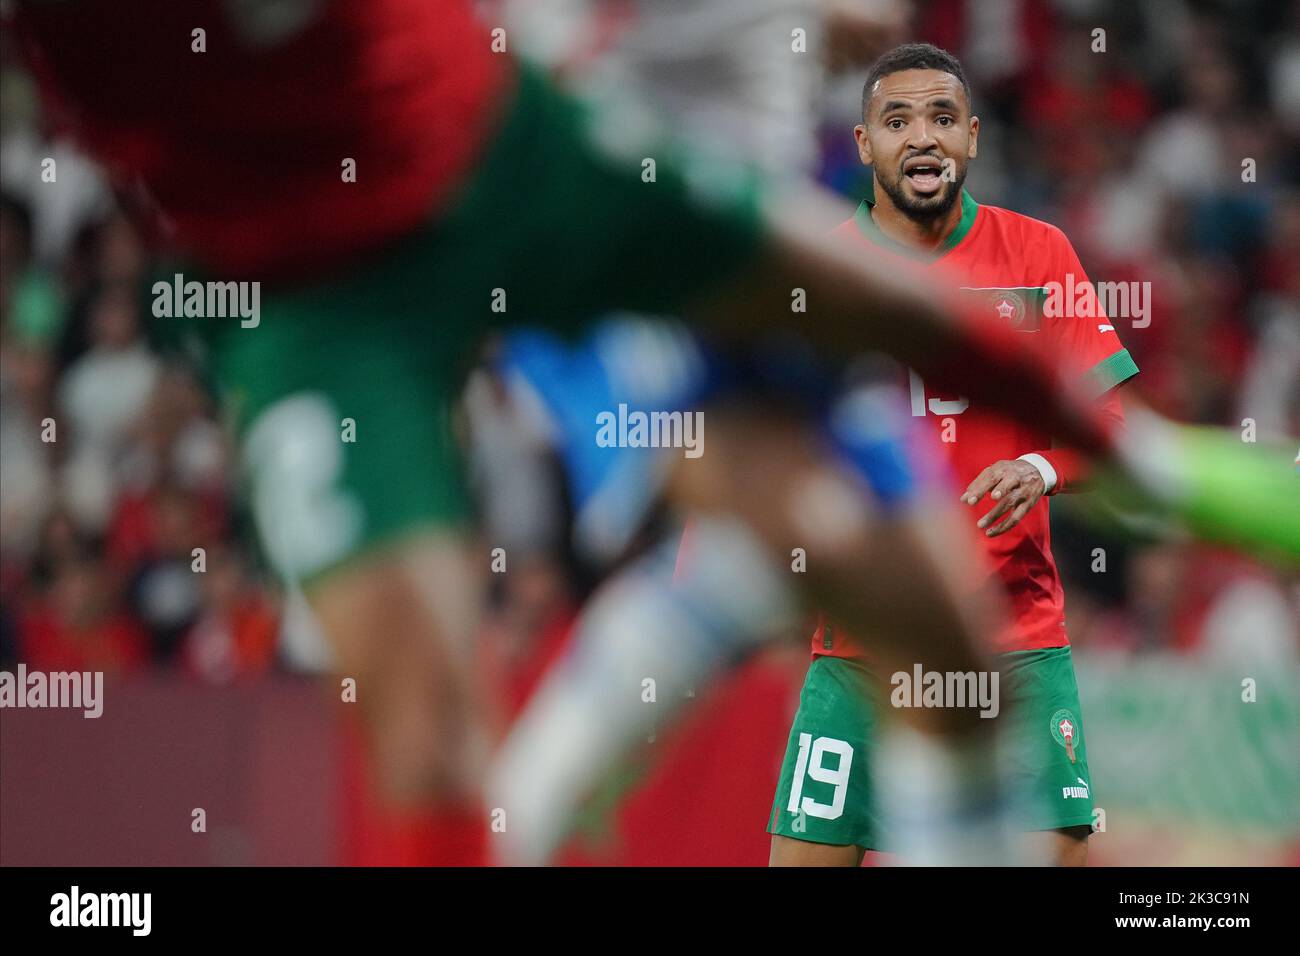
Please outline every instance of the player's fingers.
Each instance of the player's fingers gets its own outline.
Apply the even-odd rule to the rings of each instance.
[[[968,505],[974,505],[997,484],[1001,474],[995,466],[989,466],[984,469],[968,486],[961,496],[961,500]]]
[[[982,529],[989,527],[1001,517],[1020,503],[1020,496],[1013,494],[1004,494],[992,509],[988,512],[977,522],[977,526]]]
[[[994,486],[989,496],[995,501],[999,501],[1005,498],[1021,484],[1021,476],[1012,469],[1000,474],[999,480]]]
[[[1005,519],[987,531],[986,536],[991,537],[998,536],[1016,526],[1030,510],[1032,503],[1028,501],[1021,501]]]

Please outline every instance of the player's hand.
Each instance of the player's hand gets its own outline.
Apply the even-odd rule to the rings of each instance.
[[[976,523],[978,527],[984,529],[987,537],[996,537],[1016,526],[1045,493],[1045,483],[1039,470],[1029,461],[1017,460],[999,460],[983,470],[970,484],[961,497],[962,502],[973,507],[987,494],[994,503],[994,507]]]

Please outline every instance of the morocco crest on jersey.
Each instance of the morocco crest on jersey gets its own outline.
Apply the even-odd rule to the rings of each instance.
[[[1057,743],[1065,748],[1067,755],[1073,764],[1076,760],[1074,748],[1077,730],[1077,724],[1072,714],[1068,710],[1060,709],[1051,717],[1051,732]]]
[[[965,289],[970,293],[978,295],[989,318],[1004,324],[1017,331],[1036,332],[1041,330],[1043,290],[1022,288],[993,288],[989,289]]]

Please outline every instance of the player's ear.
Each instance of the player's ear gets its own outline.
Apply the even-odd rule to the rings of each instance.
[[[854,127],[854,137],[857,145],[859,157],[863,165],[869,166],[873,164],[872,152],[867,135],[867,130],[865,124],[859,124]]]
[[[977,146],[979,127],[979,120],[977,116],[972,116],[969,121],[970,139],[968,149],[968,159],[974,159],[977,155]]]

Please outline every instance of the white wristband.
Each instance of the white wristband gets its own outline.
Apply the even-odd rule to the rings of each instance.
[[[1017,459],[1031,463],[1040,473],[1043,479],[1045,486],[1044,494],[1050,494],[1054,489],[1058,480],[1057,472],[1048,460],[1036,453],[1030,453],[1021,456]]]

